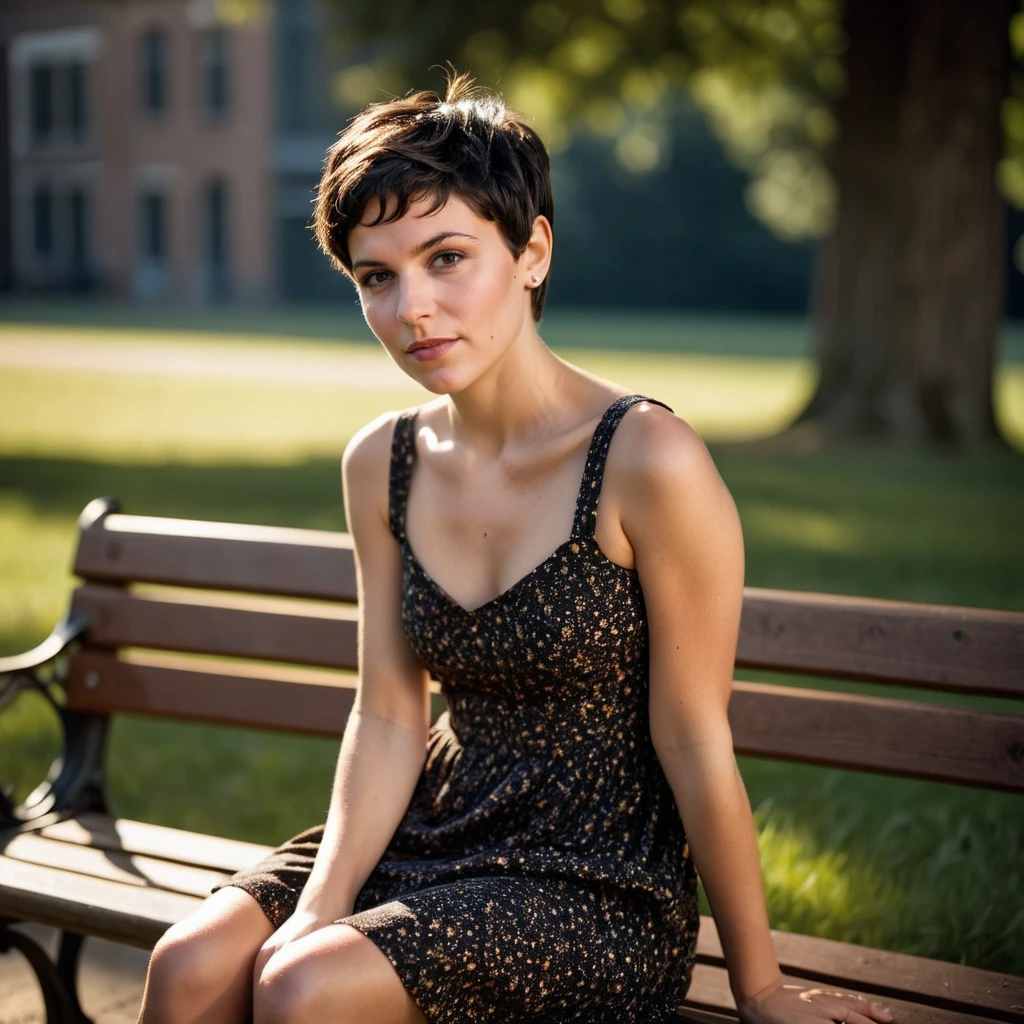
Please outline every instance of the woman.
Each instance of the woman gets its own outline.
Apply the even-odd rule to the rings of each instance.
[[[695,872],[700,872],[714,912],[740,1013],[751,1022],[892,1020],[887,1010],[865,1000],[783,983],[772,949],[749,804],[734,759],[727,714],[743,586],[742,538],[734,505],[696,432],[665,407],[577,369],[551,353],[538,334],[552,251],[552,205],[547,154],[534,131],[460,76],[442,100],[427,92],[372,106],[354,120],[330,150],[317,198],[316,231],[321,247],[356,284],[368,324],[400,368],[439,398],[413,410],[381,417],[355,436],[342,460],[346,509],[359,565],[360,686],[342,743],[326,826],[304,833],[218,891],[160,941],[153,954],[142,1021],[405,1022],[525,1021],[594,1024],[665,1020],[688,990],[699,923]],[[429,676],[441,681],[449,711],[429,727]]]

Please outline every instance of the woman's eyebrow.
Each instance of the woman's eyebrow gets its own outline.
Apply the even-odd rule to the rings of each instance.
[[[450,238],[463,238],[478,240],[476,236],[466,233],[450,231],[440,233],[418,244],[411,249],[409,254],[411,258],[415,258],[439,243]],[[381,267],[386,265],[383,261],[370,259],[361,259],[353,263],[352,271],[366,267]]]

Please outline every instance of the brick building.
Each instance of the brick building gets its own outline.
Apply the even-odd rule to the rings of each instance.
[[[342,295],[345,285],[317,251],[307,228],[313,192],[325,152],[343,120],[330,101],[330,72],[322,10],[315,0],[267,0],[260,15],[238,23],[219,20],[215,0],[4,0],[0,17],[0,286],[14,293],[90,291],[109,296],[188,303],[228,300],[249,303]]]

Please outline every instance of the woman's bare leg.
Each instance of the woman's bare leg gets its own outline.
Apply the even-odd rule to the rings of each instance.
[[[243,1024],[251,1019],[253,963],[260,948],[273,932],[271,924],[253,897],[239,888],[228,887],[218,891],[180,922],[170,928],[158,942],[151,957],[139,1020],[140,1024]]]
[[[259,972],[254,995],[255,1023],[263,1024],[426,1024],[426,1019],[404,987],[391,961],[371,940],[352,927],[334,923],[295,941],[272,955]]]

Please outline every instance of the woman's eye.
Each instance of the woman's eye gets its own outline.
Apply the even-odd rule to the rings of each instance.
[[[387,272],[381,271],[375,271],[369,273],[363,277],[362,281],[363,287],[372,288],[383,283],[387,278]]]
[[[434,261],[445,267],[449,267],[454,266],[463,259],[463,253],[455,251],[445,251],[437,254]]]

